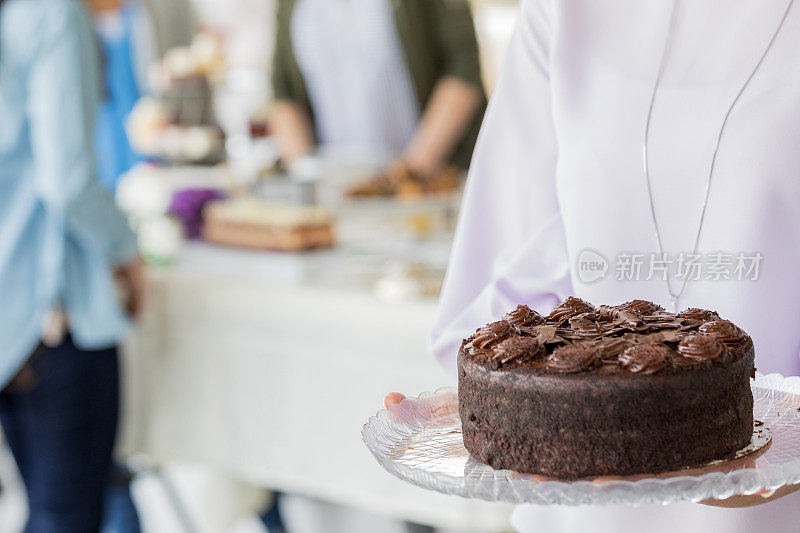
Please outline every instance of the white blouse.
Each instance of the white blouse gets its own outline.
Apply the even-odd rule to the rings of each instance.
[[[292,19],[292,40],[296,57],[307,86],[315,118],[317,133],[322,149],[344,157],[366,156],[369,160],[394,158],[403,151],[413,135],[420,114],[415,91],[395,24],[391,2],[387,0],[298,0]]]
[[[571,293],[597,304],[614,304],[641,297],[668,307],[671,301],[661,274],[665,266],[670,276],[678,275],[680,252],[692,252],[716,135],[726,112],[778,26],[789,0],[732,0],[724,3],[678,0],[674,38],[653,115],[650,138],[650,163],[656,214],[670,264],[650,261],[657,249],[642,163],[642,145],[646,115],[668,29],[672,0],[526,0],[502,72],[489,107],[468,179],[461,217],[432,340],[433,352],[452,373],[460,340],[521,302],[545,312]],[[800,108],[800,5],[795,5],[764,62],[733,111],[721,143],[699,248],[701,270],[694,271],[678,306],[715,309],[748,331],[755,341],[758,371],[800,374]],[[527,506],[517,511],[514,521],[522,531],[641,531],[713,531],[794,530],[800,522],[800,497],[797,493],[774,503],[744,510],[725,510],[690,504],[665,507],[568,509]]]

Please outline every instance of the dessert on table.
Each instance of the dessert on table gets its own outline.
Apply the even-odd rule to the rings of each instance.
[[[349,188],[345,193],[346,197],[355,198],[384,197],[394,197],[411,199],[434,194],[451,192],[457,190],[459,185],[459,171],[454,167],[450,166],[443,169],[430,176],[424,176],[404,166],[398,166],[378,175],[357,183]]]
[[[458,399],[464,445],[473,457],[494,468],[568,479],[605,475],[623,475],[666,472],[728,458],[750,443],[753,431],[753,397],[749,381],[755,372],[753,342],[745,332],[713,311],[690,309],[674,314],[651,302],[636,300],[615,306],[597,306],[571,296],[545,317],[521,304],[501,320],[484,326],[463,342],[458,359],[459,381]]]
[[[257,249],[292,252],[329,247],[334,244],[333,223],[333,215],[327,210],[319,207],[274,203],[247,196],[242,196],[224,200],[220,200],[209,203],[204,211],[203,237],[206,241],[223,245]]]

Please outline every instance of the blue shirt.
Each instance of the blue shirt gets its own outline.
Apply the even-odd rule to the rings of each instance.
[[[136,243],[124,217],[116,209],[112,199],[95,177],[95,164],[92,152],[92,133],[99,96],[98,50],[90,21],[78,0],[6,0],[0,9],[0,303],[0,388],[4,387],[24,363],[41,338],[43,320],[52,308],[59,307],[67,313],[74,342],[83,349],[99,349],[117,343],[127,328],[127,319],[117,302],[110,266],[135,258]]]
[[[121,26],[119,34],[112,34],[102,31],[97,32],[103,53],[104,61],[104,79],[105,89],[104,100],[99,108],[94,136],[94,147],[98,157],[97,166],[98,180],[109,190],[114,191],[119,177],[144,158],[131,147],[125,128],[125,123],[141,94],[134,64],[134,38],[136,21],[144,16],[137,2],[128,1],[123,4],[119,12]]]

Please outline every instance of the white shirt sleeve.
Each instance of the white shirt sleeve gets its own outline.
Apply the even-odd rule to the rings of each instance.
[[[462,340],[484,324],[498,319],[517,304],[524,303],[546,312],[571,292],[569,263],[556,193],[555,179],[558,150],[552,114],[549,75],[549,61],[552,19],[550,0],[527,0],[522,7],[518,23],[486,115],[467,182],[461,215],[431,341],[432,351],[447,370],[455,374],[457,352]]]

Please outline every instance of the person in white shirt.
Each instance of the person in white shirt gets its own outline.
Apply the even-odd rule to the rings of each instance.
[[[485,105],[476,35],[469,4],[463,0],[279,0],[276,49],[273,71],[274,99],[270,122],[285,163],[289,167],[304,156],[320,151],[326,158],[367,167],[400,166],[421,177],[432,176],[448,162],[465,169],[471,156]]]
[[[800,70],[796,65],[800,39],[800,8],[790,0],[713,2],[616,0],[599,3],[588,0],[526,0],[480,135],[469,176],[459,225],[432,339],[432,349],[443,365],[455,375],[455,357],[462,338],[522,302],[544,313],[571,294],[598,304],[615,304],[638,298],[654,301],[672,310],[693,307],[714,309],[749,332],[756,343],[756,365],[762,373],[800,374],[800,275],[800,212],[795,204],[800,198]],[[795,531],[800,523],[800,495],[795,493],[775,501],[756,495],[716,504],[762,506],[730,510],[687,503],[668,506],[577,508],[521,506],[512,519],[519,531],[659,532],[664,531]],[[681,253],[701,256],[704,270],[699,279],[681,277]],[[601,276],[587,276],[580,264],[584,257],[607,265]],[[632,257],[642,261],[637,272],[630,272]],[[774,499],[796,489],[795,485],[770,496]],[[738,269],[738,257],[748,261],[746,271]],[[402,398],[392,393],[387,403]]]

